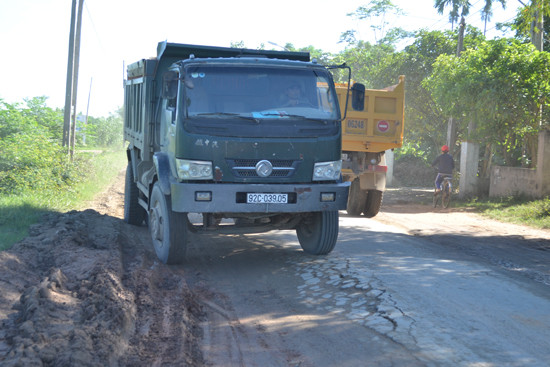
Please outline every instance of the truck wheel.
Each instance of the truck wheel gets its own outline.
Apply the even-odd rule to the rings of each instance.
[[[130,224],[135,225],[141,225],[146,217],[146,210],[139,204],[138,200],[139,194],[139,190],[136,184],[133,179],[133,171],[132,164],[128,163],[126,171],[125,183],[124,200],[124,221]]]
[[[367,198],[367,192],[360,190],[360,183],[358,177],[352,181],[350,186],[349,191],[347,206],[347,213],[352,216],[360,216],[365,207],[365,205]]]
[[[372,218],[378,214],[382,204],[383,192],[379,190],[369,190],[367,195],[367,199],[365,204],[363,214],[368,218]]]
[[[338,211],[326,211],[324,212],[313,212],[298,225],[296,229],[297,235],[300,245],[305,252],[314,255],[324,255],[329,253],[334,249],[338,235],[339,229],[339,218]]]
[[[151,234],[153,244],[158,258],[165,264],[181,264],[185,259],[188,235],[188,221],[187,214],[172,211],[171,204],[171,196],[163,194],[158,182],[154,184],[150,200],[149,221],[149,230]]]

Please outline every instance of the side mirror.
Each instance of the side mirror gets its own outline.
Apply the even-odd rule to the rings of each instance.
[[[364,109],[365,93],[365,86],[362,84],[358,83],[354,83],[351,89],[352,91],[352,108],[357,111],[363,111]]]

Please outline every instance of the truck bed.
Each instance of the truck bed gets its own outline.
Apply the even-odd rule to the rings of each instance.
[[[378,152],[401,147],[403,142],[404,120],[404,76],[399,76],[399,84],[379,90],[371,89],[365,90],[364,111],[357,111],[352,108],[351,99],[348,103],[347,117],[342,124],[342,150],[360,152]],[[336,87],[341,110],[344,111],[347,89],[347,84],[337,84]]]

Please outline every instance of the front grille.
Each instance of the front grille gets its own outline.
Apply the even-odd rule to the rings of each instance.
[[[234,159],[236,160],[231,160],[233,161],[235,166],[248,167],[252,167],[253,169],[256,165],[260,160],[261,159]],[[274,167],[293,167],[294,161],[292,160],[270,160]]]
[[[260,178],[256,172],[255,168],[260,159],[228,159],[227,162],[235,177],[248,178]],[[269,177],[285,178],[290,177],[294,174],[301,161],[285,160],[269,160],[273,166],[273,171]]]

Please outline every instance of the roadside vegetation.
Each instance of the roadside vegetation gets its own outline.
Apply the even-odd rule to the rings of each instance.
[[[47,213],[71,210],[80,208],[86,200],[92,199],[94,195],[101,191],[126,164],[122,144],[122,121],[120,114],[100,119],[90,119],[85,127],[81,125],[76,152],[73,160],[69,159],[66,148],[60,146],[63,123],[63,112],[46,107],[46,97],[37,97],[20,104],[9,104],[0,100],[0,250],[6,249],[27,235],[29,227]]]
[[[511,196],[507,197],[490,199],[484,198],[481,199],[477,198],[461,201],[455,201],[452,205],[456,207],[463,207],[472,209],[492,219],[544,229],[550,229],[550,198],[538,199],[534,199],[523,197],[518,197]]]
[[[487,181],[493,165],[536,168],[537,136],[541,130],[550,128],[550,53],[541,50],[550,48],[550,21],[536,23],[550,15],[550,3],[539,0],[527,1],[512,22],[497,25],[503,32],[503,37],[491,40],[486,39],[483,31],[462,22],[471,4],[461,0],[435,0],[434,4],[441,14],[448,10],[450,23],[461,24],[446,31],[423,29],[412,32],[390,27],[389,18],[403,12],[389,0],[371,0],[348,15],[373,29],[376,41],[372,43],[358,39],[356,30],[348,30],[340,36],[346,48],[335,55],[311,46],[297,49],[290,42],[284,46],[287,50],[309,51],[312,57],[324,64],[347,64],[352,68],[354,81],[363,83],[368,88],[384,88],[397,82],[399,75],[406,75],[406,124],[403,148],[395,151],[396,167],[400,167],[402,184],[430,187],[434,177],[430,164],[439,153],[439,147],[446,143],[450,117],[454,120],[452,150],[457,164],[460,157],[460,142],[473,141],[480,144],[479,171],[480,182]],[[0,249],[4,249],[25,236],[29,227],[45,213],[78,208],[106,185],[126,165],[122,149],[122,111],[101,118],[89,117],[87,123],[78,122],[75,159],[69,159],[67,148],[62,146],[63,110],[46,107],[47,97],[36,97],[17,104],[8,104],[0,99]],[[486,192],[481,191],[479,197],[456,205],[465,205],[491,216],[550,229],[550,199],[530,200],[520,198],[484,199]],[[505,1],[486,1],[487,6],[480,14],[487,19],[491,14],[491,6],[502,6]],[[344,73],[335,75],[336,81],[346,81]],[[234,47],[247,47],[243,42],[237,42]]]

